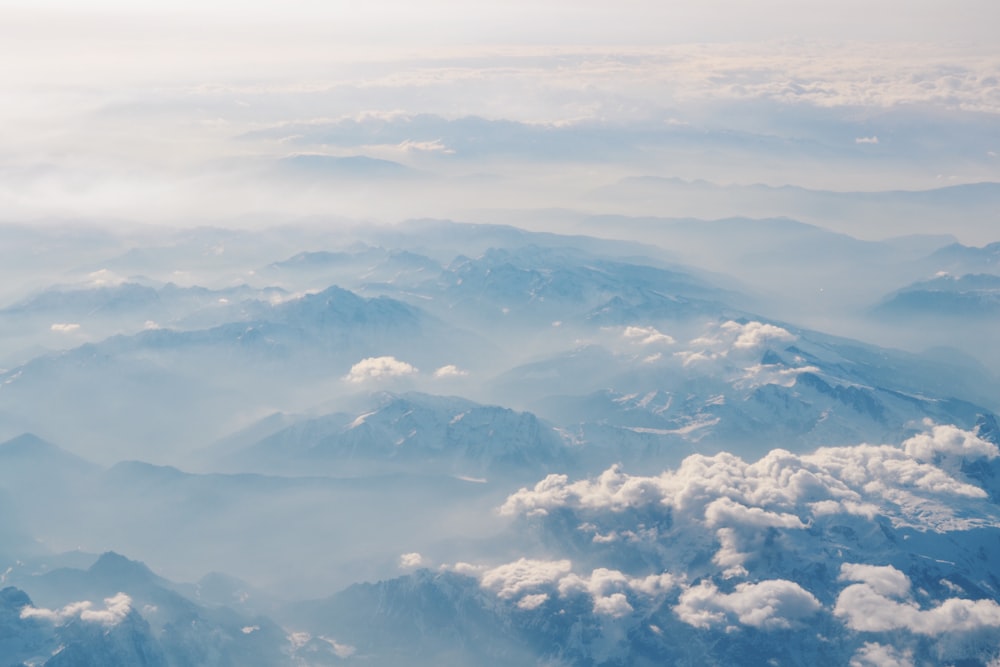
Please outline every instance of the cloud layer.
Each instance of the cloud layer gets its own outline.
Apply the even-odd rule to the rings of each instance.
[[[550,544],[573,544],[579,560],[521,560],[493,567],[465,565],[455,568],[477,577],[482,587],[526,611],[582,593],[589,596],[594,615],[637,623],[666,609],[677,622],[705,631],[739,632],[743,628],[766,632],[797,630],[825,618],[841,625],[858,640],[850,655],[851,665],[912,664],[912,637],[930,637],[940,655],[964,656],[963,636],[1000,629],[1000,606],[993,599],[975,599],[945,576],[960,577],[953,564],[927,556],[928,540],[915,544],[912,559],[936,561],[939,574],[925,574],[926,564],[914,570],[932,581],[938,596],[914,588],[910,575],[880,559],[901,558],[900,534],[930,535],[951,544],[953,539],[970,541],[951,557],[969,560],[982,531],[1000,531],[1000,518],[983,488],[962,472],[962,463],[987,462],[1000,455],[996,445],[956,426],[924,423],[925,430],[896,445],[861,445],[823,448],[800,455],[777,449],[752,463],[728,453],[690,456],[677,468],[655,476],[629,475],[616,465],[591,479],[572,481],[565,475],[552,475],[509,496],[499,513],[531,523],[550,535]]]

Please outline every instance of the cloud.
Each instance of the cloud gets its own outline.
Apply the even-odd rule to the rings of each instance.
[[[667,345],[673,345],[676,341],[670,336],[662,333],[653,327],[627,326],[623,333],[624,337],[642,345],[660,344]]]
[[[735,622],[764,630],[788,629],[800,625],[803,621],[819,612],[822,606],[816,597],[794,582],[783,580],[766,580],[759,583],[742,583],[736,586],[733,593],[722,593],[712,581],[706,580],[697,585],[687,588],[681,595],[674,611],[680,620],[695,627],[704,628]]]
[[[523,488],[510,496],[500,508],[500,513],[505,515],[526,514],[544,514],[557,507],[572,507],[616,510],[639,506],[660,501],[662,497],[658,479],[631,476],[624,473],[619,465],[614,465],[595,479],[569,483],[568,476],[560,474],[551,474],[536,484],[533,490]]]
[[[704,514],[706,527],[722,526],[716,532],[716,538],[719,544],[719,548],[712,561],[724,569],[723,574],[727,577],[740,576],[746,574],[744,563],[760,546],[764,534],[761,529],[772,528],[803,529],[807,527],[798,517],[792,514],[770,512],[759,507],[748,507],[723,496],[711,502],[705,509]]]
[[[417,374],[419,370],[408,363],[399,360],[392,356],[382,356],[366,358],[353,365],[348,374],[343,379],[352,383],[361,383],[371,380],[380,380]]]
[[[317,637],[330,646],[337,657],[343,659],[347,659],[356,653],[356,647],[349,645],[340,643],[335,640],[322,636]]]
[[[869,137],[859,137],[855,139],[855,144],[878,144],[879,140],[878,137],[873,135]]]
[[[593,614],[619,618],[634,612],[633,603],[629,601],[629,595],[633,596],[633,602],[641,600],[645,604],[657,604],[669,592],[677,587],[683,579],[667,572],[637,577],[631,577],[618,570],[598,567],[585,576],[573,572],[571,560],[559,560],[551,561],[522,558],[516,561],[490,568],[461,562],[447,568],[479,579],[482,588],[492,591],[503,600],[519,599],[515,606],[524,610],[536,609],[554,595],[564,598],[581,594],[591,597]]]
[[[456,152],[448,147],[439,139],[431,141],[422,141],[406,140],[397,145],[400,150],[406,152],[438,152],[446,154],[453,154]]]
[[[496,592],[500,598],[508,599],[532,590],[536,590],[545,585],[552,585],[571,571],[571,561],[567,560],[550,561],[534,560],[522,558],[517,561],[484,571],[479,579],[482,587]]]
[[[792,342],[798,337],[781,327],[757,321],[742,323],[732,320],[711,326],[699,336],[689,341],[685,349],[675,352],[674,356],[680,359],[684,366],[700,363],[726,359],[732,356],[746,360],[747,354],[755,354],[774,342]],[[746,373],[756,375],[769,369],[775,377],[780,377],[781,371],[776,368],[769,368],[759,365],[745,369]],[[789,383],[794,384],[794,369],[788,369],[793,375]]]
[[[925,420],[925,426],[930,427],[930,431],[921,433],[910,438],[903,442],[903,448],[906,453],[916,459],[923,461],[931,461],[939,454],[947,454],[965,457],[994,459],[1000,454],[1000,449],[994,444],[979,438],[975,433],[963,430],[951,425],[936,425],[929,420]]]
[[[433,376],[436,379],[441,379],[457,377],[464,377],[469,375],[469,372],[454,365],[449,364],[441,367],[434,371]]]
[[[645,577],[630,577],[621,571],[607,568],[595,568],[587,578],[573,573],[567,575],[558,582],[558,590],[561,597],[582,593],[588,594],[593,600],[593,613],[618,618],[632,613],[634,607],[628,602],[627,593],[641,596],[647,603],[659,600],[668,592],[676,587],[681,579],[670,573],[665,572],[658,575],[649,575]]]
[[[108,269],[102,269],[92,272],[87,275],[87,281],[85,284],[89,287],[97,287],[114,286],[122,284],[127,281],[125,278]]]
[[[75,602],[56,610],[26,606],[21,611],[20,616],[23,620],[30,618],[48,621],[60,626],[73,619],[78,618],[82,621],[98,623],[108,626],[119,624],[132,610],[132,599],[124,593],[120,592],[114,596],[104,599],[105,609],[94,610],[92,602],[87,601]]]
[[[549,595],[544,593],[536,594],[526,595],[519,600],[517,604],[517,608],[524,610],[533,610],[539,607],[549,599]]]
[[[707,505],[704,512],[705,521],[707,526],[728,525],[736,525],[752,529],[757,529],[769,527],[801,529],[807,528],[805,524],[796,516],[792,514],[771,512],[758,507],[748,507],[727,497],[721,497]]]
[[[859,582],[846,587],[838,596],[833,614],[843,620],[851,630],[870,632],[887,632],[897,630],[906,630],[915,634],[937,636],[951,633],[976,631],[985,628],[1000,628],[1000,605],[991,599],[974,600],[949,597],[933,608],[924,610],[910,598],[910,579],[893,566],[871,566],[844,563],[838,580]]]
[[[765,385],[776,385],[786,387],[795,386],[799,375],[806,373],[817,373],[821,372],[819,368],[814,366],[808,366],[789,368],[775,364],[756,364],[743,369],[744,375],[734,384],[739,388],[752,388]]]
[[[839,580],[864,582],[879,595],[886,596],[902,597],[908,595],[910,588],[910,582],[907,576],[893,566],[877,566],[873,565],[844,563],[841,568]]]
[[[424,562],[421,554],[416,552],[409,553],[401,554],[399,561],[400,567],[404,569],[410,569],[420,567]]]
[[[53,323],[50,327],[51,331],[59,333],[72,333],[78,331],[81,325],[77,323]]]
[[[761,348],[771,341],[788,342],[796,340],[796,336],[783,328],[774,325],[753,321],[743,324],[733,321],[727,321],[721,325],[720,329],[724,332],[735,335],[735,339],[732,343],[733,348],[739,350],[753,350]]]
[[[720,356],[703,351],[682,350],[674,353],[674,356],[680,359],[682,363],[682,365],[686,367],[701,362],[710,361]]]
[[[849,663],[849,667],[914,667],[913,654],[908,650],[904,651],[874,642],[866,642],[855,654]]]
[[[671,545],[687,544],[713,554],[711,560],[726,578],[745,576],[763,550],[801,547],[812,538],[808,534],[833,525],[871,523],[883,518],[892,526],[944,533],[998,525],[985,490],[931,463],[917,459],[907,453],[939,448],[976,454],[987,451],[969,431],[931,426],[923,439],[907,440],[908,446],[862,445],[821,448],[806,455],[775,449],[753,463],[725,451],[711,456],[697,454],[685,458],[677,468],[654,475],[631,475],[615,464],[596,477],[574,480],[563,474],[550,474],[535,484],[512,493],[499,508],[500,514],[544,521],[546,516],[574,517],[580,530],[592,536],[592,544],[616,543],[664,563]]]
[[[625,595],[621,593],[615,593],[608,596],[594,599],[593,612],[598,615],[609,616],[613,618],[619,618],[627,615],[635,611],[629,603]]]

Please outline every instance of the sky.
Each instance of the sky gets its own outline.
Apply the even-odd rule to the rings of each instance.
[[[530,2],[526,0],[498,3],[439,0],[417,3],[379,0],[372,2],[345,1],[245,2],[128,2],[107,0],[83,4],[61,0],[42,0],[38,2],[4,2],[5,13],[32,25],[30,36],[48,35],[60,37],[83,30],[106,37],[125,29],[163,35],[179,28],[209,31],[220,37],[244,42],[246,48],[288,39],[311,40],[330,34],[352,42],[431,45],[491,43],[661,45],[665,43],[767,40],[794,37],[811,40],[915,41],[989,44],[993,39],[999,9],[989,0],[962,0],[946,3],[935,0],[843,0],[835,3],[828,0],[706,0],[700,3],[629,0],[614,3],[600,0]],[[80,17],[94,17],[99,25],[80,24]]]
[[[793,185],[824,190],[919,189],[1000,179],[999,145],[990,144],[1000,109],[1000,55],[993,34],[1000,8],[993,2],[812,1],[709,2],[426,2],[66,2],[0,2],[0,86],[5,102],[0,112],[0,204],[7,220],[108,219],[180,224],[255,214],[312,215],[333,210],[350,216],[392,219],[414,215],[456,215],[470,206],[577,207],[593,193],[627,178],[648,176],[727,184]],[[424,179],[417,188],[372,177],[330,196],[296,178],[274,175],[300,154],[392,160]],[[453,122],[474,116],[494,123],[476,131],[447,124],[406,135],[421,114]],[[628,213],[698,214],[699,208],[637,209]],[[408,189],[435,195],[424,199],[405,193]],[[354,122],[354,134],[332,124]],[[608,205],[591,204],[591,211],[609,212]]]

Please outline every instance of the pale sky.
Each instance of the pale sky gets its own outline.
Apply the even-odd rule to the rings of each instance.
[[[290,36],[315,40],[325,34],[352,41],[370,40],[411,44],[466,44],[480,42],[552,44],[654,44],[709,41],[752,41],[794,37],[811,40],[921,41],[992,45],[1000,18],[1000,5],[992,0],[764,0],[753,2],[729,0],[674,1],[654,0],[568,0],[488,2],[433,0],[418,3],[387,0],[288,1],[199,2],[191,0],[132,2],[109,0],[83,3],[64,0],[7,1],[0,4],[8,29],[24,30],[24,38],[99,35],[103,38],[127,39],[129,30],[164,35],[175,29],[217,31],[229,40],[246,42],[280,40]]]
[[[570,206],[588,191],[625,177],[649,175],[726,183],[762,183],[832,189],[913,188],[1000,179],[994,118],[1000,118],[1000,49],[993,33],[1000,24],[1000,1],[842,0],[683,1],[514,0],[510,2],[301,0],[281,2],[128,1],[0,0],[0,207],[9,215],[211,216],[292,203],[285,188],[258,202],[260,175],[243,173],[300,152],[388,159],[439,177],[450,195],[450,180],[470,174],[510,185],[496,196],[505,203],[514,192],[529,206]],[[405,135],[406,117],[428,113],[451,121],[472,116],[519,124],[521,147],[532,146],[531,124],[544,124],[553,155],[505,153],[505,125],[484,127],[491,135],[471,139],[462,127],[442,125],[440,134]],[[642,122],[655,127],[690,127],[717,142],[712,150],[667,142],[650,151],[628,136]],[[394,135],[392,142],[361,132],[345,137],[344,119],[385,117]],[[602,151],[619,143],[609,135],[562,132],[559,127],[619,127],[624,151]],[[306,213],[351,203],[307,200],[297,209]],[[477,164],[447,142],[478,142]],[[395,215],[436,213],[401,199]],[[545,196],[567,188],[562,199],[528,199],[531,186]],[[350,213],[365,214],[373,200],[362,196]],[[561,181],[546,160],[574,173]],[[917,123],[904,117],[910,108],[926,113]],[[333,123],[337,138],[327,139],[324,128]],[[908,124],[896,133],[894,113]],[[922,140],[945,132],[948,141]]]

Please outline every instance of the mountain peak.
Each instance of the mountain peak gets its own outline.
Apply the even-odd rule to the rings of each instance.
[[[88,570],[90,574],[104,578],[114,579],[115,581],[135,583],[141,582],[145,583],[154,582],[160,579],[143,562],[131,560],[124,556],[113,551],[106,551],[98,559]]]
[[[0,444],[0,454],[13,455],[22,455],[39,453],[61,451],[58,447],[34,434],[26,432]]]
[[[43,463],[47,465],[55,465],[66,466],[83,470],[96,467],[96,465],[51,443],[32,433],[24,433],[0,444],[0,460],[17,461],[32,463]]]

